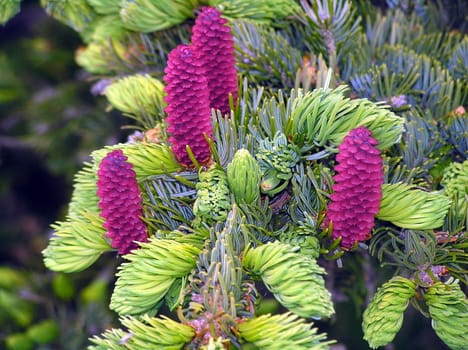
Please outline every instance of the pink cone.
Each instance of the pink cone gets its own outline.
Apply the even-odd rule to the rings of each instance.
[[[235,64],[234,43],[230,28],[226,25],[227,20],[221,17],[221,12],[213,7],[204,7],[198,16],[193,27],[192,43],[195,49],[199,53],[201,63],[205,68],[208,84],[210,103],[211,108],[219,109],[224,114],[230,113],[229,99],[228,97],[231,93],[236,102],[238,90]]]
[[[378,141],[371,136],[371,132],[363,126],[350,131],[339,147],[339,152],[336,158],[338,163],[335,168],[336,174],[333,178],[335,182],[325,221],[327,225],[332,221],[333,227],[332,238],[342,237],[341,246],[347,249],[352,248],[356,243],[368,239],[374,224],[374,218],[379,209],[382,194],[383,172],[381,155],[377,147]]]
[[[165,110],[168,115],[166,119],[168,126],[167,130],[170,136],[169,141],[172,145],[173,152],[180,163],[185,166],[189,167],[192,163],[186,151],[186,146],[189,145],[198,162],[202,164],[209,162],[211,158],[209,146],[205,139],[204,134],[210,137],[212,133],[211,112],[209,105],[209,94],[203,64],[191,45],[180,45],[170,52],[164,76],[167,106]]]
[[[104,219],[104,227],[107,231],[106,236],[111,239],[111,247],[118,249],[119,254],[123,255],[138,247],[135,241],[142,242],[147,241],[148,236],[147,229],[141,218],[143,214],[141,193],[137,183],[136,176],[132,164],[126,162],[127,158],[121,150],[115,150],[108,153],[101,162],[98,169],[97,194],[99,198],[99,207],[101,210],[101,215]]]

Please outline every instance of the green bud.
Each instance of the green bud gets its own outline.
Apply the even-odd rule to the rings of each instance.
[[[230,195],[226,174],[223,169],[215,165],[214,165],[206,171],[201,170],[199,174],[199,181],[196,186],[197,192],[197,197],[193,207],[193,212],[195,216],[195,221],[193,222],[197,225],[202,221],[210,225],[218,221],[224,221],[226,218],[231,208]]]
[[[111,73],[105,53],[106,49],[106,43],[90,43],[88,46],[79,48],[76,52],[76,56],[75,58],[77,63],[86,70],[91,73],[98,74],[107,74]]]
[[[120,4],[121,8],[120,15],[127,29],[134,31],[147,33],[169,28],[183,22],[188,18],[193,16],[194,9],[198,3],[193,0],[160,0],[156,1],[150,0],[123,0]]]
[[[121,0],[87,0],[87,1],[93,8],[97,13],[106,15],[109,14],[119,14],[120,8],[120,4]]]
[[[164,92],[163,94],[164,85],[158,80],[148,75],[137,74],[117,80],[106,88],[105,94],[110,104],[121,111],[130,114],[140,114],[142,110],[146,113],[151,114],[159,110],[159,107],[165,105],[163,98]]]
[[[401,327],[403,320],[404,312],[408,305],[409,301],[416,293],[416,284],[412,281],[406,278],[400,276],[396,276],[382,285],[377,291],[370,302],[363,315],[363,323],[364,339],[368,341],[370,347],[374,349],[380,346],[384,346],[392,341]]]
[[[292,168],[300,161],[299,149],[294,145],[289,143],[285,134],[281,132],[277,132],[274,137],[273,140],[267,139],[262,140],[259,145],[258,151],[256,155],[262,176],[261,190],[268,195],[274,195],[280,192],[286,188],[292,175]]]
[[[90,41],[95,42],[104,42],[110,39],[118,39],[123,38],[127,31],[123,28],[123,24],[118,13],[116,14],[103,17],[98,20],[90,37]]]
[[[429,313],[432,318],[432,326],[439,337],[453,350],[465,350],[468,343],[468,334],[467,330],[468,322],[468,301],[464,293],[461,289],[459,283],[445,284],[441,282],[437,282],[428,289],[425,295],[425,299],[429,309]]]
[[[247,149],[240,149],[235,154],[231,162],[227,167],[227,178],[231,192],[233,193],[236,201],[239,204],[243,202],[250,204],[260,197],[260,185],[261,177],[259,165],[255,159]]]
[[[443,194],[436,192],[430,192],[414,189],[412,185],[400,183],[394,184],[384,184],[382,187],[382,197],[379,211],[376,216],[379,220],[389,221],[398,226],[403,228],[423,230],[436,228],[442,226],[446,215],[450,206],[450,200]]]
[[[210,6],[216,6],[223,9],[223,16],[235,19],[237,18],[244,19],[266,24],[274,20],[292,15],[301,10],[296,1],[292,0],[259,0],[255,1],[247,0],[209,0],[208,2]]]
[[[48,14],[63,23],[73,28],[75,31],[80,32],[84,31],[88,28],[90,24],[97,16],[92,7],[88,4],[86,0],[61,1],[53,0],[41,0],[41,4]]]
[[[462,163],[452,163],[447,167],[445,168],[443,176],[441,183],[444,187],[445,193],[452,197],[456,192],[459,196],[463,196],[468,193],[468,159]]]
[[[467,215],[468,206],[468,202],[467,198],[468,194],[468,160],[466,160],[462,163],[451,163],[444,171],[443,176],[441,181],[441,185],[444,186],[444,192],[449,198],[456,199],[456,203],[459,209],[459,216]]]

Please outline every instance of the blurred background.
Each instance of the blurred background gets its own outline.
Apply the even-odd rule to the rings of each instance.
[[[104,98],[91,95],[92,80],[74,62],[74,53],[81,42],[76,32],[48,16],[36,1],[23,1],[21,12],[0,29],[0,254],[0,349],[85,349],[90,335],[99,333],[113,321],[114,315],[108,311],[109,283],[113,276],[113,261],[104,261],[94,269],[81,274],[63,275],[47,271],[43,265],[41,252],[46,246],[51,231],[50,224],[59,219],[63,219],[71,193],[73,177],[92,151],[107,144],[114,144],[126,138],[121,129],[122,120],[119,113],[107,112]]]
[[[128,133],[120,127],[128,122],[118,112],[106,111],[107,104],[103,97],[92,95],[91,90],[94,80],[75,64],[74,55],[81,42],[77,34],[71,29],[48,16],[36,1],[23,1],[21,12],[0,29],[0,283],[0,349],[69,349],[85,349],[89,337],[117,324],[115,314],[108,310],[109,294],[112,289],[113,275],[117,262],[114,256],[106,256],[85,272],[69,275],[53,273],[43,267],[41,251],[46,247],[51,232],[50,223],[64,218],[71,193],[74,175],[93,150],[125,140]],[[334,339],[348,346],[335,349],[363,350],[368,348],[362,337],[360,322],[361,310],[355,305],[361,305],[366,294],[364,281],[348,279],[350,275],[361,276],[360,265],[350,260],[342,272],[349,284],[339,287],[347,290],[336,307],[341,319],[334,320],[331,328],[321,325]],[[419,313],[409,310],[402,328],[394,344],[386,349],[424,349],[434,350],[447,349],[438,339],[428,323]],[[453,26],[466,28],[464,17],[446,1],[446,17],[454,16]],[[372,2],[377,6],[386,7],[386,0]]]

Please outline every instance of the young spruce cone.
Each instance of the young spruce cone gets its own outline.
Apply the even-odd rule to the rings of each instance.
[[[359,127],[350,131],[339,147],[339,152],[336,158],[339,164],[335,168],[337,173],[333,178],[335,182],[330,204],[326,216],[326,224],[333,223],[333,231],[332,235],[334,239],[342,237],[341,246],[347,249],[352,248],[356,243],[367,239],[374,224],[374,216],[378,212],[382,193],[383,174],[381,153],[376,146],[379,142],[371,136],[371,132],[364,127]]]
[[[211,113],[209,103],[209,96],[205,74],[205,70],[195,50],[189,45],[178,45],[169,55],[164,76],[167,107],[165,109],[168,115],[166,121],[168,125],[167,131],[170,136],[169,141],[172,145],[175,156],[182,165],[188,166],[192,163],[185,147],[189,145],[198,163],[208,163],[211,157],[209,146],[205,139],[204,134],[210,137],[212,132],[211,119]]]
[[[235,154],[231,162],[227,167],[227,178],[230,190],[234,194],[236,202],[239,204],[243,202],[250,204],[260,197],[260,185],[261,177],[259,165],[255,159],[247,149],[239,149]]]
[[[227,20],[221,17],[221,12],[213,7],[204,7],[197,18],[193,28],[192,43],[200,58],[200,62],[204,66],[208,83],[210,102],[210,107],[218,109],[224,114],[230,113],[229,99],[228,97],[231,93],[235,102],[237,98],[237,77],[235,65],[234,44],[230,28],[226,25]]]
[[[147,230],[145,225],[141,219],[143,215],[141,193],[138,186],[135,172],[132,165],[126,161],[127,157],[123,154],[122,150],[115,150],[108,153],[102,160],[99,166],[97,186],[97,194],[99,198],[99,207],[101,211],[100,215],[105,219],[104,227],[107,231],[106,236],[110,238],[112,247],[118,249],[118,253],[122,255],[127,253],[138,246],[134,241],[143,242],[147,241]]]

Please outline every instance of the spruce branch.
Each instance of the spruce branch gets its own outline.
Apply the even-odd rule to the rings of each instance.
[[[216,150],[218,161],[221,166],[226,167],[232,160],[237,150],[242,148],[253,149],[254,139],[247,131],[255,132],[255,127],[250,128],[245,123],[247,112],[240,118],[225,118],[220,114],[213,112],[212,116],[213,124],[213,138],[215,142]]]
[[[192,205],[196,196],[195,183],[199,176],[194,172],[182,172],[180,173],[154,176],[150,176],[143,180],[141,184],[144,188],[145,210],[145,219],[152,231],[159,230],[172,230],[177,229],[181,224],[189,225],[194,218]]]
[[[425,270],[433,266],[443,266],[450,274],[466,284],[468,280],[467,278],[468,254],[466,250],[466,244],[467,238],[465,232],[455,231],[428,231],[406,230],[398,232],[390,228],[382,228],[376,230],[375,236],[369,247],[370,252],[380,260],[384,266],[390,265],[396,267],[398,273],[412,274],[417,277],[420,272]],[[432,279],[436,281],[439,279]]]
[[[2,0],[0,3],[0,24],[3,25],[5,24],[20,11],[20,8],[21,0]]]
[[[450,60],[454,57],[463,52],[463,46],[466,45],[467,39],[457,32],[431,32],[422,34],[416,37],[408,44],[413,50],[419,54],[424,54],[428,56],[437,58],[445,68],[449,68],[454,78],[463,78],[463,75],[459,76],[450,69],[451,65]],[[465,69],[465,73],[467,68],[461,65],[456,68],[461,70]]]
[[[198,1],[194,0],[173,0],[169,1],[165,0],[161,1],[143,0],[132,1],[125,0],[120,3],[120,15],[126,28],[139,32],[146,33],[158,31],[172,27],[181,23],[192,16]]]
[[[403,113],[402,115],[406,120],[404,133],[401,142],[395,145],[392,154],[393,157],[400,159],[399,165],[404,168],[407,177],[405,182],[420,182],[424,180],[426,183],[430,183],[430,170],[446,156],[445,154],[446,145],[436,125],[436,122],[429,116],[423,116],[415,110]]]
[[[301,4],[306,15],[300,19],[306,24],[311,36],[307,41],[310,45],[311,51],[316,54],[321,53],[327,60],[328,65],[334,73],[338,63],[345,54],[349,51],[351,38],[355,36],[359,30],[359,26],[360,18],[356,16],[356,11],[351,2],[347,0],[323,0],[311,2],[307,0],[301,0]],[[331,87],[336,86],[333,82]]]
[[[468,114],[463,107],[461,107],[450,113],[446,117],[447,121],[441,128],[441,132],[445,140],[453,147],[454,155],[455,159],[459,159],[464,160],[468,159]]]
[[[80,217],[80,211],[86,210],[95,213],[99,212],[98,206],[97,187],[97,173],[92,163],[85,162],[82,169],[78,171],[74,178],[74,186],[71,199],[69,204],[68,215],[69,218]]]
[[[98,15],[86,0],[41,0],[40,2],[48,14],[65,24],[73,28],[75,31],[80,32],[85,31]]]
[[[382,187],[382,198],[379,211],[375,217],[381,220],[389,221],[398,226],[403,228],[420,230],[437,228],[442,226],[450,205],[450,200],[442,194],[435,192],[427,192],[413,188],[414,186],[401,183],[395,184],[384,184]]]
[[[156,350],[176,350],[181,349],[184,344],[188,343],[195,333],[192,327],[174,321],[166,317],[156,318],[145,315],[140,319],[132,317],[126,317],[121,319],[122,324],[129,330],[127,331],[120,329],[112,329],[105,332],[100,339],[99,337],[90,338],[95,345],[88,347],[88,350],[102,350],[106,349],[117,350],[123,349],[134,350],[140,349],[145,350],[155,349]]]
[[[187,276],[195,266],[196,259],[200,251],[199,249],[189,244],[180,243],[172,240],[152,238],[148,243],[139,243],[140,248],[124,256],[128,261],[121,265],[117,274],[118,278],[111,299],[110,308],[122,315],[135,315],[157,311],[163,299],[176,279]]]
[[[237,65],[240,74],[246,77],[250,83],[254,83],[266,85],[273,89],[282,88],[290,88],[294,86],[295,77],[297,71],[300,67],[302,59],[302,54],[295,48],[278,32],[271,28],[255,23],[251,23],[243,21],[235,21],[232,28],[233,32],[236,51]]]
[[[211,239],[200,253],[196,270],[190,278],[191,301],[188,308],[184,310],[184,318],[196,331],[196,336],[191,343],[192,348],[202,348],[212,339],[221,339],[229,342],[234,345],[238,344],[237,337],[235,331],[238,315],[251,315],[251,305],[243,298],[252,291],[245,282],[239,258],[240,253],[245,245],[246,237],[240,230],[243,220],[237,207],[233,206],[222,231],[212,231]]]
[[[336,207],[346,223],[342,232],[354,233],[362,218],[370,224],[359,240],[369,238],[369,251],[383,263],[395,269],[397,274],[378,291],[364,315],[365,337],[373,347],[391,342],[400,327],[404,311],[410,300],[425,316],[429,307],[436,333],[454,349],[466,342],[460,327],[443,318],[444,312],[463,326],[466,302],[453,278],[468,284],[468,270],[465,171],[467,118],[464,107],[468,98],[466,81],[467,39],[459,32],[437,32],[421,13],[434,20],[436,5],[417,9],[422,0],[388,0],[389,12],[373,11],[370,0],[258,0],[122,0],[41,1],[52,14],[76,28],[88,46],[76,53],[79,65],[102,78],[93,91],[106,94],[111,104],[137,121],[139,128],[147,131],[145,137],[131,144],[120,144],[97,150],[76,177],[67,219],[52,226],[55,232],[43,255],[47,268],[68,272],[84,270],[111,248],[97,194],[98,171],[110,151],[124,155],[133,166],[136,178],[131,206],[138,202],[141,190],[144,210],[141,219],[151,239],[124,255],[125,262],[119,267],[110,307],[122,316],[123,329],[112,329],[93,339],[89,349],[215,349],[253,347],[265,349],[327,349],[331,343],[303,318],[329,318],[334,312],[330,293],[325,287],[325,270],[315,262],[319,255],[331,260],[349,252],[337,249],[345,235],[332,235],[339,225],[325,215],[329,198],[333,203],[339,185],[343,185],[343,202],[359,199],[360,204]],[[221,39],[204,30],[227,19],[235,35],[240,83],[225,84],[213,57],[228,57],[228,34]],[[360,155],[349,162],[334,157],[347,134],[356,129],[369,131],[374,158],[355,145],[347,146],[350,153]],[[384,172],[383,187],[379,171],[377,186],[364,196],[380,205],[377,220],[360,212],[362,191],[376,179],[358,172],[370,164]],[[264,304],[259,300],[266,288],[287,310],[287,314],[258,316]],[[129,208],[120,192],[128,183],[120,178],[109,191],[123,200],[110,201],[122,212]],[[152,317],[164,304],[171,313],[177,308],[180,323],[164,317]],[[346,166],[340,181],[330,170],[335,161]],[[209,89],[189,83],[208,80],[208,75],[216,87]],[[214,108],[207,101],[218,93],[223,104]],[[165,76],[168,106],[163,99],[162,72]],[[232,79],[235,75],[234,63],[226,60]],[[170,138],[164,137],[166,111]],[[198,26],[192,31],[193,18],[200,13]],[[199,119],[189,113],[201,105]],[[122,220],[130,232],[134,229],[128,220]],[[200,157],[196,148],[202,144],[204,154]],[[108,181],[118,179],[108,171]],[[230,28],[219,25],[226,35]],[[359,184],[352,191],[348,184]]]
[[[293,253],[292,246],[278,242],[264,244],[255,248],[248,248],[244,253],[242,262],[244,267],[253,274],[261,277],[268,289],[273,293],[277,300],[291,311],[296,314],[303,317],[312,317],[319,318],[331,316],[334,312],[330,294],[326,289],[324,285],[324,281],[322,275],[326,272],[313,259],[297,253]]]
[[[117,14],[118,16],[120,9],[120,0],[86,0],[92,7],[96,12],[102,15]]]
[[[92,265],[103,253],[112,249],[110,245],[105,239],[105,230],[103,227],[103,220],[98,214],[88,211],[83,211],[76,214],[80,215],[63,222],[58,222],[52,226],[54,233],[47,248],[42,252],[44,259],[44,264],[53,271],[72,272],[82,271]]]
[[[291,179],[293,199],[289,208],[289,213],[294,223],[302,221],[310,216],[317,217],[319,213],[324,211],[328,201],[329,195],[332,191],[331,187],[333,182],[330,169],[322,164],[317,164],[313,166],[305,166],[302,162],[296,166],[292,180]]]
[[[287,93],[279,89],[276,95],[269,98],[265,97],[260,107],[260,108],[254,110],[252,114],[251,124],[255,126],[259,130],[255,134],[257,143],[266,138],[273,139],[277,133],[283,133],[291,114],[291,106],[296,95],[296,90],[291,90],[289,94],[289,98],[287,97]]]
[[[159,123],[161,123],[165,116],[164,109],[166,105],[163,99],[164,95],[164,85],[159,80],[155,79],[148,75],[142,75],[138,74],[125,77],[117,80],[107,86],[104,92],[110,104],[115,108],[125,113],[137,121],[138,124],[146,130],[152,129]]]
[[[454,78],[465,79],[465,82],[468,77],[468,39],[466,36],[461,40],[459,40],[457,45],[453,49],[450,59],[448,63],[448,68]]]
[[[345,86],[341,86],[333,90],[329,89],[319,89],[305,93],[299,92],[291,108],[291,116],[286,126],[285,134],[296,144],[302,147],[304,144],[325,147],[335,153],[338,146],[349,131],[359,126],[364,126],[372,132],[373,137],[379,141],[378,148],[382,150],[389,147],[400,139],[403,128],[403,120],[378,104],[373,103],[365,99],[351,100],[345,97],[345,92],[349,89]]]
[[[259,348],[267,350],[295,349],[300,350],[310,349],[315,350],[326,350],[335,341],[326,341],[326,334],[317,334],[317,329],[291,313],[277,315],[263,315],[243,322],[238,325],[241,337]]]
[[[398,96],[406,95],[412,92],[412,89],[418,77],[418,72],[417,67],[412,67],[410,71],[397,73],[389,70],[389,69],[385,63],[380,66],[373,66],[368,73],[361,75],[357,75],[350,78],[350,86],[359,96],[379,101],[385,101],[391,105],[396,110],[401,110],[409,107],[408,102],[404,103],[394,103],[393,100]]]
[[[300,10],[300,8],[295,0],[259,0],[254,2],[247,0],[203,0],[203,2],[207,2],[210,6],[215,6],[222,11],[223,15],[231,19],[243,19],[264,24],[273,24],[280,19],[290,16]]]
[[[455,282],[445,284],[441,282],[436,283],[429,287],[424,297],[429,309],[429,313],[432,319],[432,326],[438,335],[451,349],[458,350],[462,350],[466,345],[468,341],[468,336],[466,332],[466,326],[468,323],[468,301],[459,284]]]
[[[94,160],[94,164],[99,164],[100,162],[109,151],[119,149],[123,151],[124,155],[128,157],[128,161],[132,164],[137,177],[139,181],[151,176],[172,173],[181,170],[181,166],[175,159],[171,148],[166,144],[138,143],[134,143],[130,144],[118,144],[111,146],[107,146],[102,149],[94,151],[92,154]]]
[[[400,329],[403,322],[404,311],[407,307],[410,299],[416,294],[416,284],[412,281],[406,278],[400,276],[396,276],[381,286],[373,297],[366,309],[363,315],[363,325],[364,337],[368,342],[371,348],[375,349],[380,346],[384,346],[392,341],[397,333]]]
[[[230,193],[227,176],[224,170],[215,164],[206,170],[200,168],[199,175],[199,181],[196,185],[197,194],[196,199],[193,205],[193,212],[195,216],[193,225],[198,226],[202,224],[211,225],[217,222],[221,222],[225,221],[231,208],[231,204]]]
[[[408,96],[408,101],[413,105],[418,105],[423,111],[430,110],[433,115],[440,117],[459,106],[464,104],[461,102],[466,100],[467,91],[459,81],[453,79],[447,69],[443,67],[441,63],[435,59],[423,54],[418,54],[404,46],[397,45],[393,47],[388,46],[382,53],[389,70],[406,74],[411,67],[418,67],[418,78],[412,87],[413,93]]]
[[[254,148],[258,133],[257,121],[254,117],[260,109],[265,90],[261,87],[257,89],[249,88],[247,79],[244,79],[239,91],[239,96],[238,105],[235,109],[230,118],[226,118],[218,112],[212,111],[211,119],[213,126],[213,138],[219,163],[222,167],[226,167],[232,160],[237,150],[244,148],[252,152]]]
[[[386,45],[392,46],[399,45],[408,45],[423,35],[424,29],[420,19],[414,12],[408,17],[403,11],[396,9],[397,10],[387,11],[384,15],[379,11],[373,19],[369,18],[367,19],[366,30],[366,34],[368,41],[371,57],[375,55]]]

